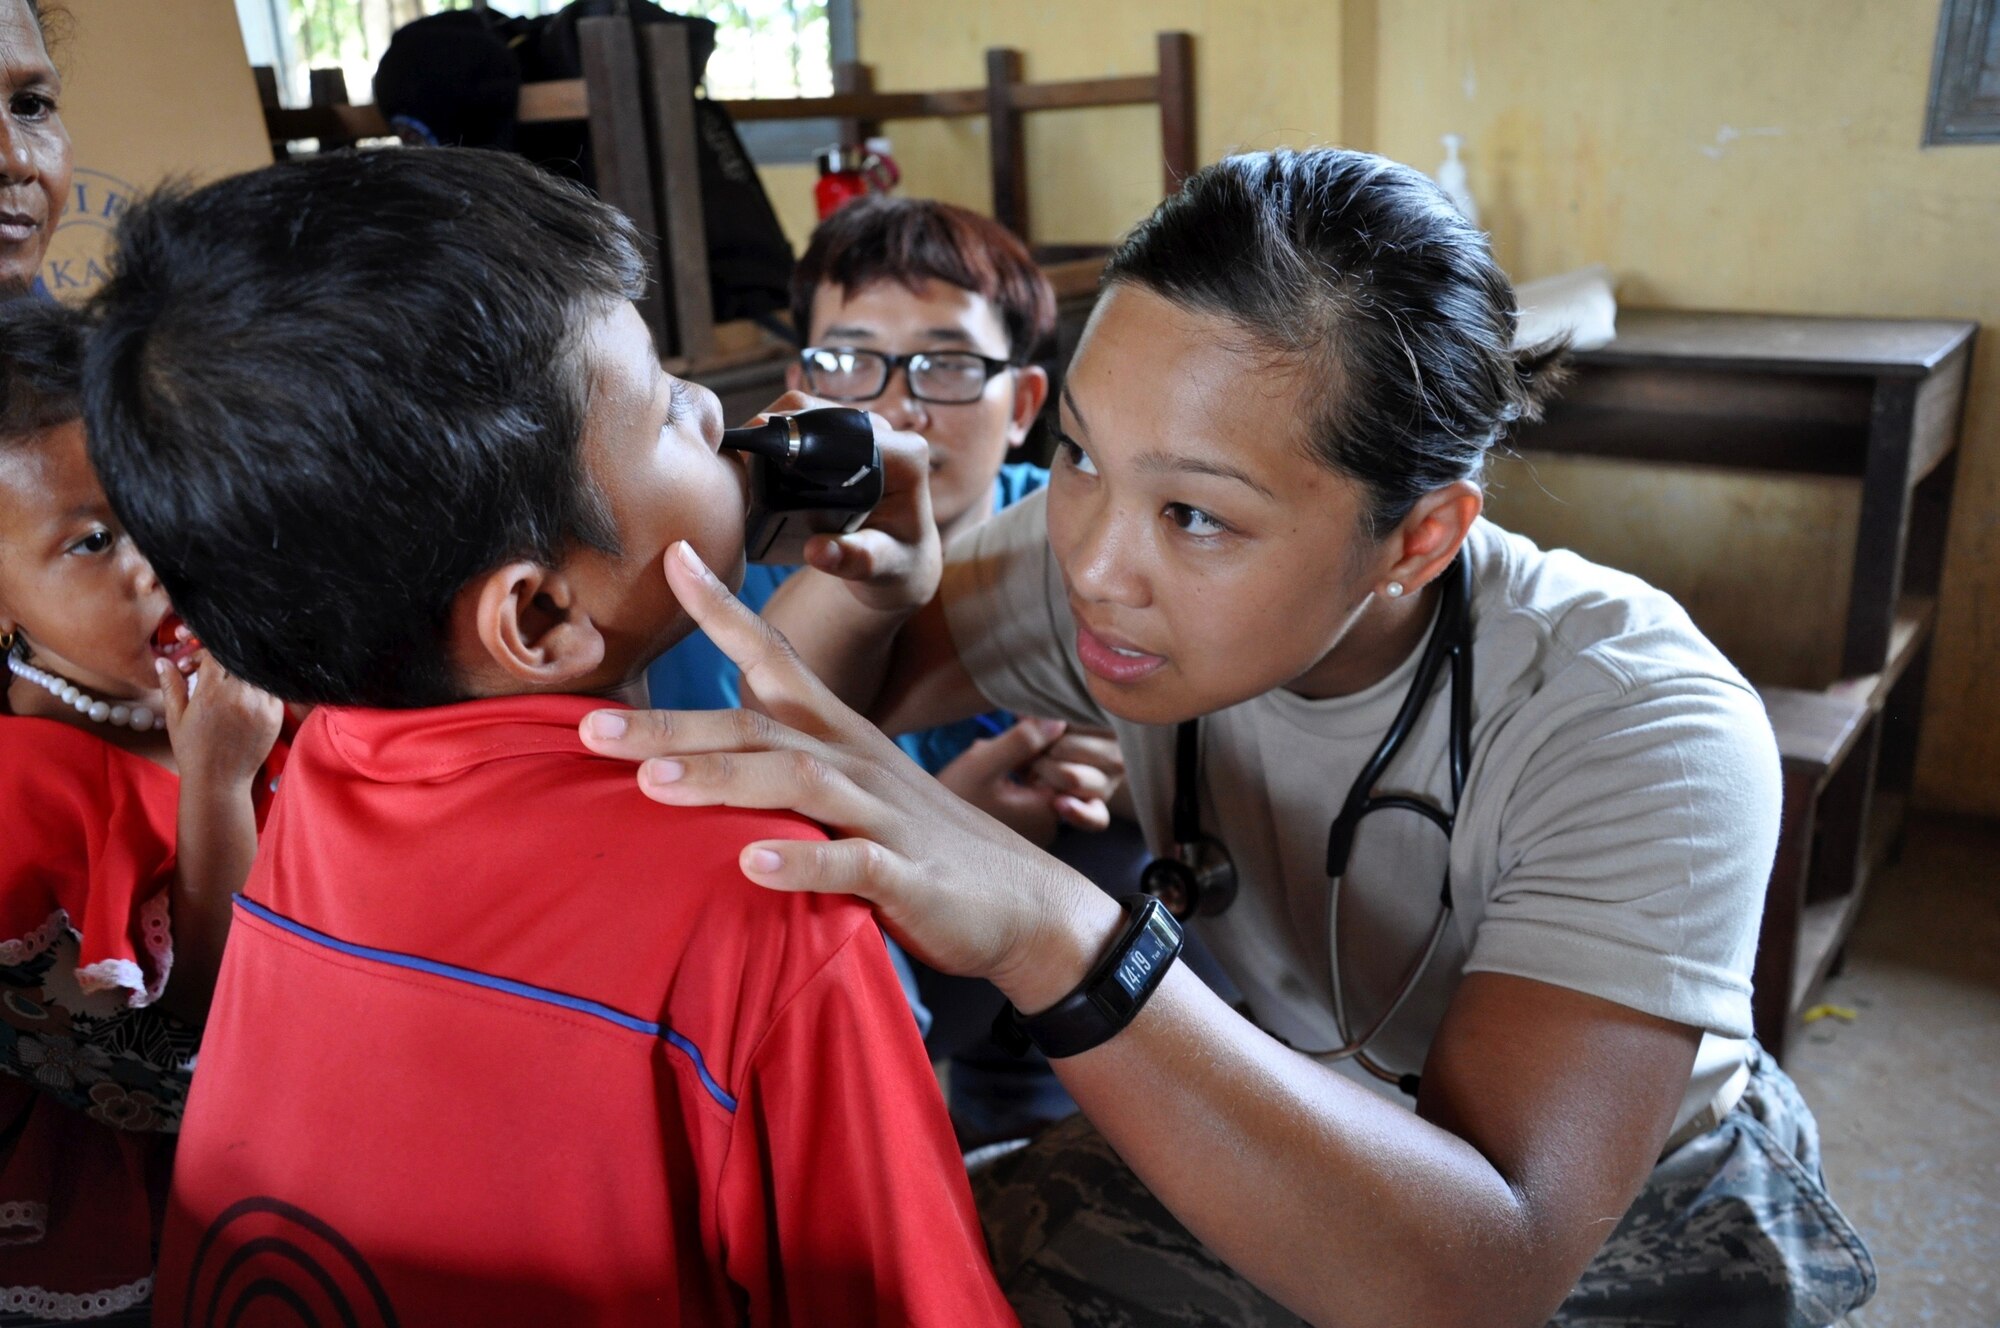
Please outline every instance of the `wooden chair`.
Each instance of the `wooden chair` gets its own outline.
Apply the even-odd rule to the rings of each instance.
[[[267,110],[278,108],[281,103],[276,68],[266,65],[252,66],[253,77],[259,96],[260,106]]]
[[[994,216],[1026,242],[1031,233],[1024,125],[1029,112],[1129,105],[1157,105],[1160,119],[1164,194],[1172,194],[1195,168],[1193,38],[1183,31],[1156,34],[1157,68],[1155,74],[1038,84],[1025,80],[1023,54],[1015,48],[990,48],[985,54],[987,78],[984,88],[920,94],[877,94],[871,67],[850,61],[836,69],[836,109],[815,112],[840,118],[844,143],[859,143],[878,133],[884,120],[982,115],[988,120],[988,151]],[[738,120],[803,118],[780,102],[724,102]],[[899,99],[913,95],[922,98],[921,109],[911,109]]]
[[[583,78],[527,84],[521,90],[517,114],[520,124],[586,121],[590,127],[591,161],[599,196],[626,213],[638,229],[649,271],[658,269],[659,195],[648,135],[640,65],[629,19],[607,17],[583,19],[578,28]],[[275,104],[275,79],[268,80],[272,95],[265,100],[264,113],[275,160],[285,160],[291,143],[316,139],[320,149],[394,140],[396,135],[376,106],[348,104],[343,77],[337,87],[322,74],[340,75],[340,70],[314,71],[314,104],[305,108],[286,109]],[[673,343],[659,281],[651,280],[637,305],[662,349]]]
[[[1784,762],[1785,806],[1779,849],[1766,901],[1755,979],[1758,1037],[1781,1059],[1796,1021],[1836,962],[1859,909],[1868,875],[1896,848],[1913,774],[1949,510],[1955,480],[1957,440],[1976,327],[1968,322],[1622,310],[1615,341],[1577,356],[1577,378],[1540,423],[1516,439],[1521,449],[1764,472],[1836,475],[1859,485],[1860,509],[1837,675],[1817,687],[1761,687]]]
[[[321,133],[300,135],[290,141],[273,138],[271,145],[274,160],[282,161],[291,157],[290,142],[309,138],[315,141],[315,151],[331,151],[355,146],[360,141],[358,131],[375,127],[381,120],[364,109],[355,115],[345,116],[338,112],[328,112],[328,108],[349,107],[350,99],[344,70],[337,66],[309,70],[309,110],[327,112],[313,121]],[[283,112],[276,70],[270,66],[252,66],[252,72],[269,130],[273,124],[273,112]],[[393,137],[393,132],[381,125],[382,132],[373,137]]]

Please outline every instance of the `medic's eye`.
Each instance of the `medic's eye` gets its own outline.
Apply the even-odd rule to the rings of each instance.
[[[1084,475],[1096,475],[1097,471],[1093,461],[1075,440],[1065,434],[1058,431],[1055,435],[1056,446],[1063,462],[1071,468]]]
[[[115,543],[116,537],[109,529],[98,527],[71,544],[64,552],[81,556],[89,556],[104,553]]]
[[[1230,530],[1226,525],[1202,510],[1185,504],[1168,503],[1162,513],[1179,529],[1192,536],[1205,537],[1226,533]]]

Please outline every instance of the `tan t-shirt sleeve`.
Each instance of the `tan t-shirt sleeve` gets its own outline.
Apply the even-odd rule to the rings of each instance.
[[[1750,979],[1764,890],[1774,853],[1781,788],[1776,746],[1760,704],[1746,688],[1713,678],[1679,678],[1610,692],[1602,703],[1575,707],[1544,733],[1512,777],[1499,846],[1502,878],[1492,892],[1465,970],[1503,972],[1564,986],[1727,1037],[1750,1036]]]
[[[1045,489],[1034,493],[953,541],[947,550],[940,595],[952,640],[964,668],[990,703],[1018,714],[1105,727],[1109,720],[1091,698],[1074,655],[1075,629],[1058,567],[1048,544]]]

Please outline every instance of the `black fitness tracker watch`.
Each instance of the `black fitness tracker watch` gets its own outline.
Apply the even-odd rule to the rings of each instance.
[[[1182,927],[1157,897],[1134,893],[1119,900],[1130,916],[1115,942],[1075,990],[1047,1010],[1032,1017],[1023,1015],[1010,1003],[1003,1005],[993,1025],[993,1035],[1003,1049],[1016,1056],[1024,1054],[1031,1045],[1052,1059],[1074,1056],[1100,1045],[1129,1025],[1152,995],[1183,946]]]

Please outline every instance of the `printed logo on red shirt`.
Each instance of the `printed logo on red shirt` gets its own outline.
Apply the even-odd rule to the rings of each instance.
[[[398,1328],[399,1320],[382,1284],[359,1251],[328,1223],[295,1205],[269,1196],[255,1196],[231,1205],[208,1228],[198,1243],[189,1273],[181,1324],[208,1327],[260,1321],[255,1302],[269,1300],[263,1312],[308,1325],[341,1324],[356,1328]]]

